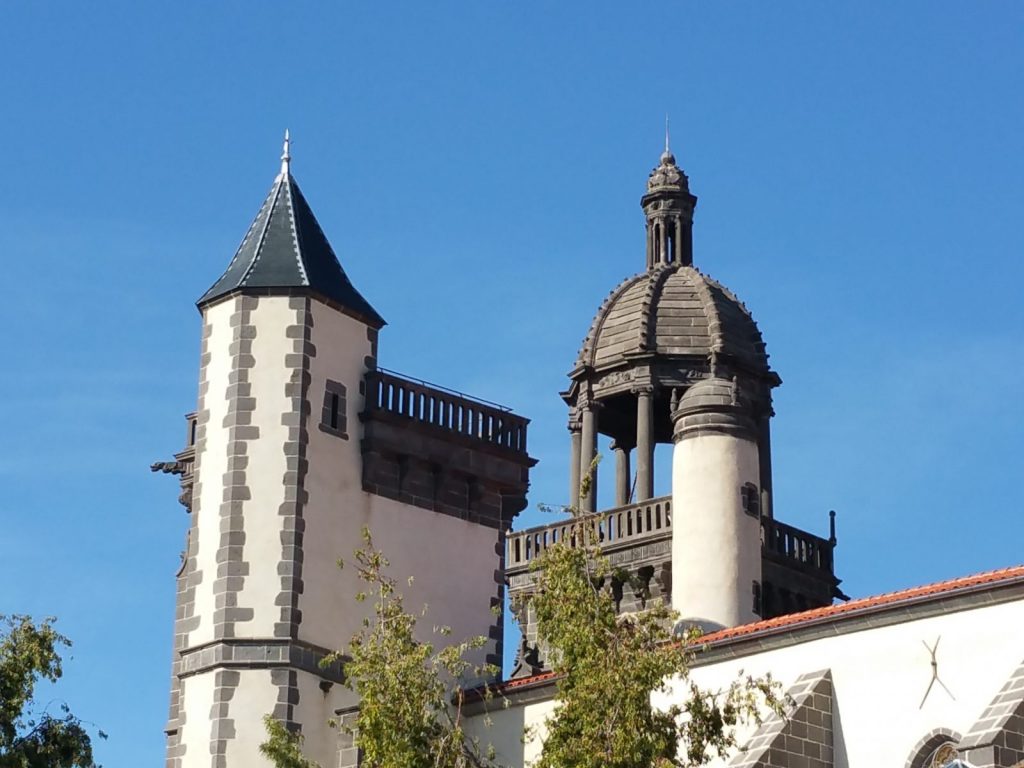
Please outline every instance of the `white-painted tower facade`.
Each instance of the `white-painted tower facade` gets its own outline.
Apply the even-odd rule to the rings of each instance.
[[[304,733],[307,754],[323,766],[355,765],[355,754],[328,721],[349,714],[356,702],[343,684],[340,667],[319,665],[328,652],[343,649],[362,622],[355,573],[336,566],[359,546],[364,525],[392,563],[395,577],[417,577],[406,595],[408,606],[430,605],[426,626],[448,625],[456,638],[482,635],[491,639],[482,656],[501,664],[501,622],[491,611],[503,598],[504,534],[524,504],[527,481],[526,421],[498,407],[381,370],[377,364],[377,339],[384,320],[351,284],[294,179],[287,135],[280,173],[226,272],[197,303],[203,318],[198,407],[190,417],[189,444],[175,461],[156,467],[183,475],[183,500],[191,515],[187,545],[179,575],[167,760],[168,768],[213,768],[268,765],[257,749],[266,736],[262,720],[269,713]]]

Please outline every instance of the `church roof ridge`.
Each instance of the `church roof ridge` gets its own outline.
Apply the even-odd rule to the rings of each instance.
[[[905,604],[1006,582],[1024,581],[1024,564],[969,575],[866,597],[852,599],[847,602],[780,616],[716,631],[703,636],[699,640],[699,644],[711,644],[780,629],[791,629],[833,618],[879,608]]]
[[[762,635],[777,630],[791,630],[818,623],[836,617],[861,614],[872,609],[898,607],[928,599],[954,595],[960,592],[968,592],[983,587],[1004,585],[1024,581],[1024,564],[954,578],[942,581],[851,600],[845,603],[789,614],[720,630],[702,636],[693,644],[708,646],[738,639]],[[498,692],[509,693],[515,690],[545,685],[559,678],[559,673],[549,670],[534,675],[502,681],[492,688]]]
[[[292,289],[304,290],[321,297],[331,304],[376,328],[383,327],[385,321],[351,283],[291,172],[290,134],[286,131],[281,162],[281,169],[263,203],[225,272],[196,303],[201,307],[232,294],[248,291],[262,293]]]

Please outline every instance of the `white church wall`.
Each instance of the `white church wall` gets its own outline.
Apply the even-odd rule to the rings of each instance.
[[[490,610],[490,599],[495,593],[494,571],[500,566],[495,549],[499,534],[494,529],[362,491],[361,420],[365,396],[359,391],[366,371],[365,359],[373,350],[365,325],[314,300],[312,304],[314,356],[310,362],[309,398],[312,410],[307,453],[309,467],[305,482],[309,496],[303,512],[305,523],[303,570],[304,590],[299,603],[303,617],[299,638],[325,648],[341,648],[359,628],[365,607],[354,602],[354,595],[362,588],[351,565],[339,571],[336,560],[352,561],[353,550],[362,546],[361,530],[368,526],[376,545],[392,563],[391,574],[398,579],[409,610],[417,611],[426,603],[429,612],[419,627],[424,639],[433,638],[433,625],[451,626],[453,641],[487,633],[495,619]],[[347,440],[317,428],[328,380],[344,383],[347,394]]]
[[[692,677],[704,688],[719,689],[741,674],[761,675],[770,673],[787,688],[802,673],[831,669],[834,694],[834,743],[836,768],[867,765],[904,765],[914,745],[932,729],[945,728],[965,734],[1024,658],[1024,647],[1007,639],[1014,628],[1024,626],[1024,601],[962,611],[835,636],[695,668]],[[937,640],[938,675],[952,696],[936,682],[922,705],[922,700],[932,677],[930,650]],[[682,690],[676,685],[667,700],[677,699]]]
[[[321,687],[322,680],[318,677],[303,671],[298,671],[299,708],[302,713],[302,731],[304,739],[304,753],[323,768],[333,768],[337,760],[339,729],[329,724],[337,719],[336,712],[350,702],[351,696],[347,688],[339,684]]]
[[[545,722],[555,709],[555,704],[550,698],[532,697],[528,695],[521,700],[509,699],[516,702],[505,707],[500,696],[487,703],[487,712],[478,707],[466,722],[466,730],[468,735],[479,739],[480,747],[494,746],[498,764],[515,768],[528,766],[539,758],[546,733]],[[524,738],[528,727],[530,738]]]
[[[500,621],[490,610],[490,601],[495,593],[494,570],[500,567],[495,548],[499,533],[493,529],[377,496],[371,496],[369,519],[377,545],[393,564],[392,573],[398,578],[407,609],[416,614],[426,605],[426,613],[417,628],[422,639],[431,640],[436,646],[476,636],[488,636],[489,627]],[[446,640],[433,634],[433,626],[450,626],[453,634]],[[481,663],[486,654],[494,651],[494,642],[489,642],[487,647],[480,649],[473,658]]]
[[[853,768],[865,765],[905,766],[914,747],[929,733],[942,727],[962,735],[970,730],[992,699],[1024,659],[1024,649],[1015,639],[1016,628],[1024,626],[1024,600],[960,611],[802,642],[794,645],[693,667],[692,679],[705,689],[722,690],[740,676],[770,674],[786,689],[804,673],[830,669],[833,685],[835,768]],[[510,706],[502,708],[500,698],[490,704],[486,715],[478,705],[467,725],[469,732],[497,748],[499,761],[510,766],[528,766],[539,754],[545,732],[544,721],[554,710],[554,685],[531,691],[509,691]],[[687,688],[674,681],[666,693],[653,696],[656,707],[681,702]],[[930,649],[938,639],[937,674],[949,693],[937,681],[921,705],[932,676]],[[740,745],[755,731],[753,725],[738,730]],[[531,738],[522,743],[524,727],[531,729]],[[715,760],[711,768],[725,766],[730,760]]]
[[[299,638],[322,647],[334,648],[347,641],[361,619],[361,609],[354,606],[353,596],[358,590],[353,569],[339,571],[336,564],[339,558],[348,560],[359,543],[361,526],[367,521],[368,499],[361,486],[361,424],[359,418],[364,399],[360,386],[366,370],[365,359],[372,351],[366,324],[312,299],[311,304],[312,327],[311,340],[317,354],[310,359],[308,445],[305,453],[309,464],[304,486],[308,495],[303,511],[304,525],[302,570],[303,592],[298,602],[303,615]],[[321,430],[322,408],[328,380],[343,384],[346,391],[345,411],[347,439]]]

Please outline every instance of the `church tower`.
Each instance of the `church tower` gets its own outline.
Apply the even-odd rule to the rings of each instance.
[[[671,574],[662,574],[664,596],[681,615],[707,625],[735,625],[754,618],[761,583],[760,520],[771,517],[771,475],[769,433],[772,388],[781,382],[770,367],[761,334],[748,311],[731,292],[694,267],[692,229],[697,198],[690,192],[687,175],[678,166],[666,140],[665,148],[649,177],[641,202],[646,224],[646,269],[615,288],[599,310],[570,375],[573,386],[563,395],[570,407],[572,487],[590,470],[600,433],[610,437],[616,465],[615,508],[654,497],[654,446],[659,443],[674,444],[671,495],[664,506],[671,509]],[[596,512],[596,477],[592,477],[589,494],[581,501],[585,511]]]
[[[646,248],[643,270],[618,284],[600,305],[569,374],[570,386],[561,394],[570,411],[569,504],[594,521],[603,549],[619,573],[607,585],[620,611],[642,610],[652,599],[670,604],[686,623],[714,629],[828,604],[840,594],[833,567],[834,532],[827,540],[778,521],[773,508],[770,427],[773,388],[782,382],[770,365],[763,338],[750,312],[733,293],[695,266],[692,229],[697,200],[666,139],[665,149],[649,176],[640,203],[645,218]],[[551,543],[570,540],[572,527],[562,522],[517,532],[510,538],[508,580],[524,631],[517,675],[533,674],[543,667],[544,649],[537,645],[536,623],[528,603],[533,581],[530,562]],[[672,475],[656,496],[655,446],[672,445]],[[614,457],[614,472],[597,471],[596,457],[603,452]],[[613,483],[612,506],[599,507],[599,491],[609,480]]]
[[[328,720],[349,716],[358,703],[342,684],[342,668],[319,664],[327,654],[345,647],[364,616],[355,574],[335,564],[361,545],[361,529],[368,526],[399,580],[416,576],[405,596],[410,609],[429,604],[424,633],[433,625],[451,626],[453,640],[482,635],[491,640],[478,661],[501,662],[502,627],[490,609],[501,604],[505,532],[524,505],[530,460],[526,452],[526,421],[505,409],[379,369],[377,341],[384,320],[350,282],[293,176],[287,133],[279,174],[226,271],[197,302],[203,321],[198,406],[190,420],[189,443],[174,461],[154,467],[180,474],[191,524],[178,583],[167,768],[213,768],[268,765],[257,749],[266,736],[262,720],[268,713],[304,733],[307,755],[326,767],[355,765],[355,752]]]

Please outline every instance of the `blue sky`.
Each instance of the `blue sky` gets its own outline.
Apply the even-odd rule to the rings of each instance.
[[[193,303],[225,267],[276,173],[282,130],[291,127],[295,174],[354,283],[389,321],[380,345],[381,365],[511,405],[532,419],[533,504],[564,502],[568,445],[560,390],[597,305],[620,279],[644,267],[640,192],[660,150],[663,115],[672,115],[673,148],[698,197],[694,262],[742,296],[757,318],[783,385],[777,392],[773,438],[777,516],[808,530],[825,532],[829,508],[839,512],[838,568],[848,594],[859,596],[1020,562],[1024,344],[1022,270],[1024,6],[1016,3],[505,3],[481,0],[462,3],[6,4],[0,12],[1,254],[5,289],[0,311],[6,439],[0,446],[2,541],[0,611],[55,615],[76,644],[58,695],[111,735],[97,752],[107,768],[160,763],[166,712],[175,569],[187,521],[171,481],[147,469],[179,448],[196,392],[200,321]]]

